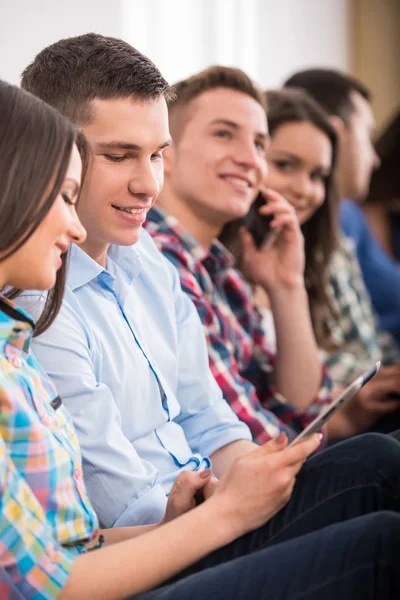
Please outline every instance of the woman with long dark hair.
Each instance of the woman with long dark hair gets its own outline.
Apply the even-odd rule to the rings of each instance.
[[[395,342],[390,336],[378,330],[370,299],[366,290],[351,241],[340,234],[338,224],[338,200],[335,183],[335,166],[337,154],[337,142],[335,130],[321,107],[307,94],[301,90],[285,89],[265,93],[271,142],[267,151],[268,175],[265,184],[283,195],[295,208],[303,232],[305,248],[305,280],[315,337],[331,376],[338,390],[350,384],[353,379],[379,360],[388,365],[398,358]],[[358,394],[357,398],[329,423],[331,438],[346,437],[370,429],[384,416],[396,411],[400,404],[387,395],[400,387],[400,370],[396,367],[386,365],[372,382]],[[238,266],[252,280],[252,265],[243,264],[242,249],[238,233],[241,223],[230,223],[219,238],[235,255]],[[255,291],[256,301],[263,316],[265,329],[270,333],[270,344],[274,344],[274,326],[266,295],[258,287]],[[395,421],[386,425],[388,430],[396,429]]]
[[[213,482],[210,471],[181,473],[171,492],[163,524],[99,531],[98,521],[86,493],[77,439],[71,422],[52,384],[43,374],[29,347],[35,328],[31,317],[0,295],[0,598],[85,599],[121,599],[137,593],[142,600],[249,598],[286,600],[298,593],[311,600],[323,591],[325,598],[352,598],[362,590],[364,598],[390,599],[400,594],[400,575],[397,566],[400,549],[400,515],[381,512],[338,523],[299,539],[264,548],[246,548],[246,533],[264,524],[289,500],[297,473],[308,455],[316,449],[320,440],[315,436],[287,450],[284,436],[239,459],[221,482]],[[40,325],[43,330],[55,317],[62,298],[63,278],[61,267],[70,242],[81,243],[86,237],[75,212],[82,170],[74,129],[59,113],[23,91],[0,81],[0,208],[0,286],[22,290],[28,288],[53,289]],[[219,565],[214,555],[214,567],[190,576],[187,571],[162,588],[156,587],[197,561],[242,535],[242,553],[254,552]],[[389,454],[398,453],[397,440],[386,443]],[[396,509],[396,491],[384,506]],[[196,507],[196,493],[202,491],[205,501]],[[291,572],[290,585],[284,576]]]

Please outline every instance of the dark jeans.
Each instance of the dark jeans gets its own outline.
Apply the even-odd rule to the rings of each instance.
[[[400,598],[400,516],[396,513],[400,513],[400,447],[399,438],[370,433],[340,443],[309,459],[299,473],[292,497],[287,506],[262,527],[221,548],[181,573],[168,585],[137,597],[141,600],[194,599],[207,598],[211,600],[236,598],[240,600],[261,598],[288,599],[336,598],[337,594],[342,594],[341,600],[357,598]],[[389,514],[377,511],[394,511]]]
[[[336,600],[398,600],[400,596],[400,516],[395,513],[380,512],[333,525],[293,540],[278,544],[186,577],[176,582],[137,596],[135,600]]]

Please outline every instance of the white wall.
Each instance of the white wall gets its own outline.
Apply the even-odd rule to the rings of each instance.
[[[40,50],[46,46],[62,38],[92,31],[115,36],[120,36],[122,27],[122,0],[116,0],[38,0],[0,0],[0,77],[12,83],[18,83],[21,72]]]
[[[64,2],[53,0],[0,0],[0,77],[14,83],[18,82],[20,73],[40,49],[57,39],[90,31],[122,37],[148,55],[160,68],[166,78],[172,82],[214,63],[235,65],[243,68],[264,87],[278,86],[285,77],[297,69],[317,65],[348,69],[350,65],[348,0],[68,0]]]

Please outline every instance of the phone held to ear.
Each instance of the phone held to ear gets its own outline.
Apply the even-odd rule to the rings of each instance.
[[[259,193],[251,206],[249,211],[244,218],[244,224],[251,235],[257,248],[260,249],[265,248],[276,236],[277,232],[270,228],[270,224],[274,217],[271,215],[265,216],[260,214],[259,209],[266,204],[263,194]]]
[[[364,374],[359,377],[349,386],[335,399],[288,445],[291,446],[308,437],[315,433],[319,432],[322,428],[332,417],[337,411],[347,404],[366,383],[376,374],[380,367],[381,363],[378,362]]]

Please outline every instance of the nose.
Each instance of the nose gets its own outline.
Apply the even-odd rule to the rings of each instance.
[[[309,196],[310,192],[311,183],[307,174],[300,174],[295,178],[293,178],[292,183],[292,187],[294,195],[299,199],[305,199]]]
[[[74,209],[69,225],[68,230],[68,235],[69,241],[77,244],[81,244],[85,241],[87,234],[85,229],[81,223],[77,214]]]
[[[156,197],[160,191],[162,183],[162,176],[161,179],[156,176],[157,171],[154,167],[154,165],[151,161],[141,162],[140,169],[136,168],[132,173],[128,185],[128,189],[132,195],[140,197],[147,197],[148,199],[152,199]]]
[[[253,141],[244,143],[242,141],[236,145],[234,155],[234,159],[236,163],[241,165],[247,168],[259,168],[261,161],[261,157],[259,152],[255,146]]]

